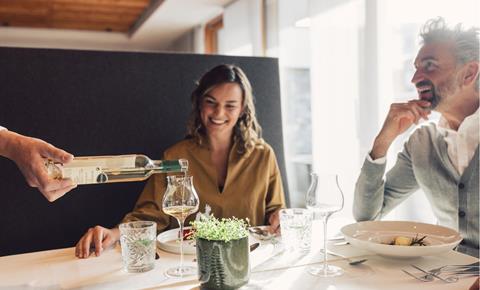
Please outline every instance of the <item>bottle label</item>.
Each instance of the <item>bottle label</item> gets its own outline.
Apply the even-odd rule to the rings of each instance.
[[[136,155],[125,155],[123,156],[106,156],[84,157],[77,157],[69,163],[65,165],[65,168],[86,167],[93,167],[108,168],[112,169],[117,168],[131,168],[135,167],[135,163]]]
[[[61,168],[63,178],[69,178],[73,180],[77,184],[90,184],[106,182],[108,179],[106,175],[102,172],[101,168],[93,166],[83,167],[62,167],[58,166]]]
[[[108,176],[103,171],[104,168],[112,169],[129,168],[135,167],[135,155],[126,155],[124,156],[117,156],[113,157],[109,156],[81,157],[76,158],[71,162],[61,167],[63,178],[70,178],[77,184],[88,184],[103,183],[108,181]]]

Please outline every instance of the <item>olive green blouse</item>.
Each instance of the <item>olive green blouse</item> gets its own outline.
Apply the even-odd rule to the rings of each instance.
[[[204,212],[207,204],[211,207],[213,215],[219,218],[226,217],[249,218],[251,226],[267,224],[269,215],[277,209],[285,207],[285,200],[281,177],[273,149],[266,143],[262,139],[258,140],[254,148],[241,155],[237,151],[237,142],[233,145],[229,154],[226,180],[221,193],[218,186],[216,170],[211,161],[210,152],[208,145],[199,145],[192,139],[186,139],[167,149],[164,154],[164,160],[181,159],[187,159],[189,163],[188,174],[193,176],[193,183],[200,200],[199,211]],[[148,181],[133,210],[125,216],[122,222],[137,220],[151,220],[157,222],[157,231],[160,232],[172,228],[179,227],[176,219],[165,214],[161,208],[163,195],[166,189],[166,174],[155,174]],[[195,213],[187,218],[186,225],[195,218]]]

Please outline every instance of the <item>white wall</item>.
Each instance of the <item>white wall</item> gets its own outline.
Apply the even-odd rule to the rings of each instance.
[[[309,0],[298,0],[294,1],[288,0],[278,0],[278,6],[279,48],[279,54],[280,64],[282,67],[297,68],[309,68],[311,64],[310,53],[310,32],[308,28],[303,28],[295,27],[295,23],[299,20],[304,19],[309,17]]]
[[[218,38],[218,54],[253,56],[263,56],[264,52],[262,36],[263,29],[262,18],[262,1],[254,0],[239,0],[232,3],[225,8],[223,16],[223,23],[224,27],[219,31]]]
[[[77,49],[115,50],[155,50],[154,47],[138,43],[128,38],[126,34],[113,32],[96,32],[68,30],[36,29],[27,28],[0,27],[0,46],[20,47],[54,48]]]

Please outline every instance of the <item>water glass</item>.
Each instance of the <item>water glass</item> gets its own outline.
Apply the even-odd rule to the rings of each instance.
[[[312,227],[313,213],[307,209],[297,208],[292,208],[290,209],[284,209],[280,210],[280,222],[281,230],[282,242],[287,250],[292,251],[309,252],[311,244]]]
[[[151,221],[136,221],[134,222],[130,222],[124,223],[119,225],[120,233],[120,239],[124,269],[128,272],[136,273],[148,271],[154,268],[155,262],[156,240],[156,223]]]

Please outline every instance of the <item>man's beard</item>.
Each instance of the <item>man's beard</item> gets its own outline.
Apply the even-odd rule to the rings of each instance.
[[[443,82],[436,86],[429,80],[424,80],[416,84],[417,87],[424,86],[431,86],[431,92],[432,96],[425,100],[431,103],[429,109],[433,110],[444,100],[446,96],[454,94],[457,90],[459,86],[456,82],[456,75],[449,78]]]

